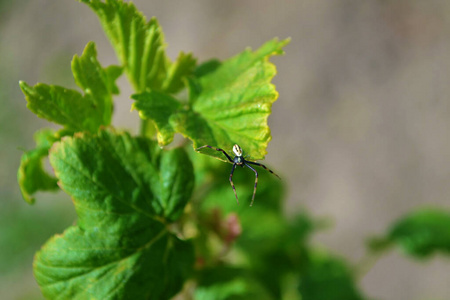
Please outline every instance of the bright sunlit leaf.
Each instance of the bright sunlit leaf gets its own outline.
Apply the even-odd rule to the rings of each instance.
[[[191,108],[174,115],[170,120],[176,130],[192,140],[195,148],[208,144],[228,151],[235,144],[239,144],[245,152],[254,160],[263,159],[266,153],[266,149],[271,137],[267,121],[270,114],[272,103],[279,97],[275,87],[271,82],[276,73],[275,66],[269,62],[270,56],[283,54],[282,49],[290,40],[279,41],[275,39],[268,42],[254,52],[249,49],[223,63],[212,71],[199,78],[196,83],[198,92],[189,94],[195,98],[190,99]],[[222,160],[226,160],[222,153],[205,148],[202,152]]]
[[[103,27],[116,52],[116,53],[128,76],[133,85],[136,92],[143,92],[147,90],[151,90],[162,91],[168,93],[177,93],[183,86],[183,79],[192,73],[196,64],[196,61],[191,54],[180,53],[175,62],[171,62],[165,52],[166,46],[162,30],[156,18],[152,18],[148,22],[143,14],[136,9],[134,3],[114,0],[107,0],[103,2],[99,0],[80,0],[91,7],[98,16]]]

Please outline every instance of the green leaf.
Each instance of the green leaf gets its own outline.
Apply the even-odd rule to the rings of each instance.
[[[36,256],[34,264],[35,276],[45,296],[49,298],[76,299],[167,299],[177,293],[191,270],[194,260],[193,249],[191,243],[180,240],[168,230],[167,222],[175,220],[181,213],[186,202],[189,198],[193,177],[190,163],[182,149],[167,151],[161,151],[156,143],[142,138],[132,138],[128,133],[118,133],[108,130],[101,130],[98,136],[86,133],[77,134],[72,138],[66,137],[52,147],[50,154],[50,160],[61,187],[72,197],[78,216],[77,225],[69,228],[61,235],[56,236],[49,240]]]
[[[48,174],[43,168],[43,160],[48,154],[49,149],[54,142],[60,139],[61,135],[66,135],[62,132],[56,133],[50,129],[44,129],[36,132],[34,138],[36,142],[36,148],[32,150],[25,152],[22,156],[20,165],[17,176],[19,185],[23,198],[30,204],[34,203],[35,199],[32,195],[38,191],[52,191],[58,189],[57,180],[56,178]]]
[[[99,0],[81,0],[91,7],[98,16],[103,27],[116,52],[117,56],[124,67],[129,78],[137,92],[142,92],[147,89],[167,92],[168,93],[177,93],[182,87],[182,81],[184,77],[188,76],[193,72],[196,62],[192,55],[181,53],[176,62],[172,63],[166,55],[164,37],[162,30],[156,19],[152,18],[148,23],[141,12],[138,11],[133,3],[114,0],[106,0],[104,3]]]
[[[372,240],[371,247],[373,251],[381,250],[393,244],[401,247],[406,253],[419,258],[427,257],[437,252],[442,252],[446,254],[450,254],[450,211],[436,208],[434,209],[430,208],[428,209],[422,209],[411,213],[400,220],[393,225],[385,237]]]
[[[319,253],[312,253],[309,258],[308,262],[303,267],[299,288],[299,292],[301,293],[301,299],[308,300],[320,300],[324,299],[345,300],[356,300],[363,299],[363,297],[355,286],[355,281],[354,276],[346,264],[340,259]]]
[[[248,50],[224,62],[212,72],[207,73],[198,79],[196,91],[189,94],[195,98],[190,100],[192,107],[173,116],[170,120],[176,130],[192,140],[195,148],[208,144],[226,150],[232,148],[234,144],[239,144],[245,152],[255,160],[263,159],[267,152],[266,148],[271,138],[270,130],[267,124],[267,119],[271,112],[271,105],[277,99],[278,95],[274,85],[270,83],[276,72],[275,66],[268,61],[270,56],[283,53],[282,49],[290,40],[279,41],[275,39],[268,42],[255,52]],[[222,153],[204,147],[201,152],[226,161]],[[192,91],[192,82],[189,87]]]
[[[28,102],[27,107],[40,117],[64,126],[68,129],[74,131],[86,131],[96,132],[101,125],[109,125],[111,121],[112,111],[112,94],[118,91],[114,82],[120,74],[118,67],[111,67],[107,69],[103,69],[97,60],[96,55],[95,44],[91,42],[87,44],[81,58],[75,55],[72,61],[72,70],[76,84],[85,92],[84,96],[77,91],[53,85],[36,84],[33,88],[24,82],[20,82],[20,86]]]
[[[207,74],[216,70],[221,64],[221,63],[219,60],[215,59],[211,59],[197,66],[194,72],[194,75],[197,77],[201,77]]]
[[[240,201],[240,205],[237,205],[232,188],[229,183],[228,178],[231,166],[202,155],[194,155],[195,168],[204,171],[212,166],[204,165],[204,159],[218,166],[204,175],[203,183],[210,181],[214,182],[206,190],[202,190],[196,193],[201,193],[196,210],[201,218],[218,236],[226,245],[229,232],[222,236],[218,224],[223,223],[220,216],[224,215],[224,220],[233,214],[238,216],[238,223],[242,230],[240,236],[235,240],[233,249],[239,252],[239,259],[241,266],[250,269],[253,275],[271,296],[275,299],[281,299],[281,290],[282,278],[288,270],[296,270],[296,266],[293,262],[294,255],[289,255],[289,251],[295,248],[295,254],[300,253],[298,245],[302,244],[311,230],[312,222],[304,216],[291,227],[282,213],[283,182],[263,169],[260,173],[254,207],[249,208],[254,186],[255,175],[250,169],[237,169],[233,178]],[[209,253],[216,250],[211,245],[209,250],[201,254],[207,264],[210,260]],[[223,251],[220,246],[217,251]]]
[[[85,92],[85,98],[89,98],[94,106],[101,112],[103,112],[102,121],[102,125],[108,125],[111,123],[111,119],[113,108],[112,94],[118,94],[118,88],[115,84],[116,79],[121,75],[122,69],[117,66],[111,66],[104,70],[96,59],[97,55],[94,42],[91,42],[87,44],[81,57],[75,55],[72,61],[72,70],[76,84]]]
[[[122,75],[123,69],[122,67],[112,65],[105,68],[106,76],[109,79],[105,81],[108,85],[108,90],[113,94],[118,95],[120,92],[118,87],[116,83],[116,80]]]
[[[181,104],[175,99],[169,95],[153,91],[151,92],[146,92],[139,94],[132,95],[132,98],[137,101],[133,103],[132,108],[138,110],[141,118],[154,121],[157,131],[157,138],[160,145],[163,146],[172,142],[175,132],[169,121],[170,116],[181,108]]]
[[[251,274],[247,271],[239,269],[227,267],[218,267],[202,270],[199,274],[198,286],[195,291],[194,298],[196,300],[205,300],[212,299],[221,300],[232,299],[236,300],[241,299],[267,299],[265,300],[273,299],[262,284],[253,278]]]
[[[162,85],[162,90],[167,93],[175,93],[181,90],[184,86],[183,79],[188,76],[192,74],[196,65],[196,60],[191,53],[186,54],[181,51],[176,60],[168,69],[166,77]]]
[[[100,198],[117,205],[126,200],[126,205],[131,205],[136,211],[147,210],[153,215],[157,215],[171,221],[175,220],[191,195],[194,178],[192,164],[183,149],[173,149],[169,151],[162,151],[155,142],[142,138],[133,138],[127,133],[116,133],[110,130],[101,130],[98,136],[87,134],[78,134],[72,139],[67,138],[55,148],[59,151],[51,152],[50,161],[60,182],[62,188],[76,199],[87,201],[95,208]]]
[[[160,174],[161,190],[160,200],[163,207],[164,215],[167,219],[173,221],[179,218],[192,193],[194,185],[194,178],[193,167],[188,156],[183,148],[176,148],[172,150],[163,152],[160,164],[160,170],[162,170]]]

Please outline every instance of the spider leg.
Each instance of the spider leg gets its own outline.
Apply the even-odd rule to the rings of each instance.
[[[265,165],[259,163],[248,161],[244,161],[248,164],[251,164],[256,165],[262,167],[266,170],[268,171],[277,177],[281,180],[280,176],[279,176],[271,170],[266,167]]]
[[[234,184],[232,180],[233,175],[236,165],[236,163],[234,163],[230,174],[229,180],[234,192],[238,205],[239,203],[238,198]]]
[[[229,155],[222,149],[210,146],[211,145],[205,145],[203,146],[202,146],[196,149],[196,151],[200,150],[201,149],[207,147],[214,150],[223,152],[223,153],[232,164],[233,162],[233,161]]]
[[[253,204],[256,192],[258,179],[258,174],[256,170],[252,167],[246,163],[244,163],[245,165],[246,166],[251,169],[251,170],[255,172],[255,181],[254,190],[251,203],[250,206],[254,205]]]

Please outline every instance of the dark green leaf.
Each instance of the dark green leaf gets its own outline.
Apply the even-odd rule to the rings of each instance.
[[[21,162],[17,176],[20,189],[23,197],[28,203],[32,204],[35,200],[33,194],[39,191],[49,191],[58,190],[57,179],[47,173],[43,168],[43,164],[42,160],[48,155],[48,152],[52,144],[60,138],[59,134],[50,129],[44,129],[35,133],[36,148],[26,152],[22,155]]]
[[[111,121],[112,111],[112,93],[118,92],[114,82],[120,72],[117,67],[110,68],[106,70],[102,68],[97,60],[95,46],[93,43],[88,43],[81,57],[75,56],[72,62],[72,71],[76,82],[84,92],[84,96],[76,91],[53,85],[36,84],[33,88],[24,82],[20,82],[20,86],[28,102],[27,107],[40,117],[64,126],[69,130],[78,131],[86,131],[96,132],[101,125],[109,125]]]
[[[189,158],[183,148],[177,148],[170,151],[163,152],[160,164],[161,174],[160,173],[161,191],[160,201],[163,206],[164,216],[170,220],[174,220],[178,219],[191,195],[194,187],[194,178],[193,167]]]
[[[214,299],[219,300],[234,299],[232,300],[245,299],[273,299],[270,295],[260,283],[252,277],[250,273],[244,270],[227,267],[218,267],[218,268],[202,270],[199,275],[200,275],[198,285],[195,291],[194,298],[196,300],[205,300]]]
[[[160,145],[163,146],[172,142],[175,132],[170,123],[169,122],[169,117],[182,107],[181,105],[177,100],[166,94],[153,91],[134,95],[131,97],[136,100],[132,107],[138,110],[141,118],[154,121],[157,131],[157,138]]]
[[[197,77],[201,77],[216,70],[221,64],[221,63],[219,60],[215,59],[211,59],[197,66],[194,72],[194,75]]]
[[[189,76],[193,71],[196,62],[192,55],[181,53],[176,62],[172,63],[166,55],[164,37],[162,30],[156,19],[152,18],[148,23],[144,16],[135,8],[134,3],[114,0],[106,0],[104,3],[99,0],[81,0],[91,7],[99,17],[100,21],[118,56],[120,61],[125,68],[127,74],[134,87],[137,92],[142,92],[148,89],[173,93],[178,92],[182,85],[182,81],[185,76]]]
[[[146,139],[132,137],[125,133],[118,134],[104,129],[98,136],[85,133],[76,135],[72,138],[65,138],[54,146],[50,153],[50,161],[59,180],[60,187],[72,196],[78,216],[77,225],[69,228],[60,236],[53,237],[36,256],[34,266],[35,276],[45,296],[49,298],[84,299],[88,298],[103,299],[111,298],[120,299],[168,299],[180,289],[193,264],[193,249],[190,243],[180,240],[168,230],[167,222],[176,219],[182,211],[184,205],[189,198],[193,180],[192,168],[183,150],[161,151],[156,143]]]
[[[293,273],[301,267],[305,254],[306,241],[314,227],[313,221],[308,217],[304,215],[296,217],[295,223],[288,222],[283,214],[260,207],[253,207],[246,213],[241,213],[242,234],[236,242],[236,246],[244,253],[254,275],[276,299],[280,299],[283,291],[283,280],[287,274]]]
[[[355,285],[355,281],[354,276],[350,270],[342,260],[322,254],[317,253],[313,253],[306,264],[303,268],[300,281],[299,290],[300,291],[302,300],[321,300],[325,299],[342,300],[358,300],[363,298]]]
[[[269,128],[267,124],[267,119],[271,112],[271,105],[277,99],[278,95],[274,85],[270,83],[276,72],[275,66],[268,61],[270,56],[283,53],[282,48],[290,41],[286,40],[280,42],[275,39],[264,44],[261,48],[254,52],[247,50],[223,63],[213,71],[206,74],[198,79],[197,86],[193,92],[193,84],[190,83],[190,95],[197,98],[189,100],[192,104],[192,109],[181,112],[171,118],[174,129],[194,141],[194,148],[207,144],[228,150],[232,148],[234,144],[239,144],[250,157],[256,160],[264,158],[267,145],[271,138]],[[202,152],[222,160],[226,160],[221,153],[205,147]]]
[[[212,224],[211,228],[216,231],[218,219],[226,220],[232,214],[238,215],[241,233],[234,243],[240,254],[238,260],[243,261],[242,266],[248,268],[259,282],[274,299],[280,299],[282,292],[282,279],[287,272],[293,272],[298,267],[298,263],[294,263],[300,248],[312,228],[312,222],[305,217],[301,218],[302,222],[296,219],[295,226],[290,224],[282,213],[282,200],[284,196],[282,182],[278,178],[262,169],[259,178],[259,184],[253,207],[248,206],[251,200],[254,184],[254,174],[251,170],[238,168],[235,172],[234,180],[241,205],[236,203],[233,191],[228,181],[228,177],[231,166],[212,159],[197,155],[194,160],[196,167],[204,172],[210,168],[203,161],[207,160],[214,163],[219,168],[209,170],[209,174],[204,175],[203,182],[210,180],[214,182],[203,196],[199,198],[199,205],[198,210],[207,225]],[[225,244],[228,236],[222,237],[219,230],[218,235]],[[203,255],[208,263],[209,259],[207,250]],[[216,250],[212,248],[209,252]]]
[[[387,247],[393,244],[399,245],[404,251],[416,257],[426,257],[437,252],[442,252],[446,254],[450,254],[450,212],[445,209],[422,209],[412,213],[404,217],[393,225],[386,237],[377,239],[376,242],[372,241],[372,249],[376,251]]]

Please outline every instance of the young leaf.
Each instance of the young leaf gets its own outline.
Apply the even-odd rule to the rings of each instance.
[[[175,132],[169,121],[170,116],[178,111],[181,107],[181,103],[169,95],[154,91],[133,95],[132,98],[137,101],[133,103],[132,108],[138,110],[141,118],[153,120],[156,126],[158,143],[162,146],[169,144],[172,142]]]
[[[22,155],[21,162],[17,176],[19,185],[23,198],[30,204],[34,203],[35,200],[33,194],[38,191],[49,191],[58,189],[57,179],[45,172],[43,166],[42,160],[48,155],[48,151],[53,143],[59,139],[59,138],[52,129],[44,129],[35,133],[36,148],[26,152]]]
[[[72,63],[72,70],[76,83],[85,92],[84,96],[77,91],[64,88],[59,86],[42,84],[38,84],[32,87],[24,82],[20,82],[20,86],[28,102],[27,107],[40,117],[64,126],[68,129],[74,131],[86,131],[96,132],[101,125],[109,125],[111,121],[112,109],[112,94],[118,91],[114,82],[120,74],[118,67],[111,67],[107,69],[103,69],[97,60],[96,55],[95,44],[91,42],[87,44],[81,57],[74,56]]]
[[[176,62],[172,63],[166,55],[164,37],[162,30],[156,19],[152,18],[148,23],[144,16],[136,8],[133,3],[114,0],[106,0],[104,3],[99,0],[80,0],[90,6],[99,17],[100,21],[118,56],[120,61],[125,68],[127,74],[134,87],[137,92],[142,92],[147,89],[172,93],[178,92],[183,87],[183,78],[190,75],[193,71],[197,61],[189,54],[180,53]]]
[[[450,212],[442,209],[421,209],[406,216],[394,224],[385,237],[377,239],[372,241],[371,248],[375,251],[385,248],[390,245],[395,244],[399,245],[403,250],[411,255],[419,258],[423,258],[440,251],[446,254],[450,254]]]
[[[181,51],[175,62],[171,64],[169,68],[165,79],[162,85],[162,90],[167,93],[173,94],[181,90],[184,86],[183,78],[184,78],[192,74],[196,65],[196,59],[190,53],[186,54]]]
[[[82,299],[90,298],[103,299],[111,298],[120,299],[167,299],[174,295],[181,287],[191,269],[194,259],[193,249],[190,243],[179,239],[168,231],[166,222],[175,220],[182,211],[192,188],[193,176],[190,162],[181,148],[163,153],[155,143],[147,139],[133,138],[125,133],[119,134],[112,131],[103,130],[96,136],[85,133],[76,135],[72,138],[65,138],[53,146],[50,152],[50,161],[59,180],[59,185],[72,197],[78,216],[77,225],[69,228],[61,235],[54,237],[37,253],[34,264],[35,276],[45,296],[49,298]]]
[[[208,144],[220,148],[229,149],[237,142],[254,160],[263,159],[266,153],[266,147],[271,138],[269,128],[267,124],[267,119],[271,111],[271,105],[277,99],[278,95],[274,85],[270,83],[276,73],[275,66],[268,61],[270,55],[283,54],[282,49],[290,40],[279,41],[275,39],[265,44],[255,52],[248,50],[224,62],[213,71],[199,78],[197,85],[198,91],[189,93],[195,98],[189,100],[193,108],[181,112],[171,117],[171,122],[176,130],[192,140],[195,148]],[[222,153],[205,148],[202,152],[225,161]]]
[[[94,107],[96,107],[98,111],[103,113],[101,125],[109,125],[111,122],[113,107],[112,94],[118,94],[118,88],[115,83],[118,77],[121,75],[122,69],[117,66],[111,66],[105,69],[104,70],[96,59],[97,55],[94,43],[90,42],[87,45],[81,57],[75,55],[72,61],[72,70],[76,84],[85,92],[85,98],[88,98]]]

